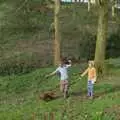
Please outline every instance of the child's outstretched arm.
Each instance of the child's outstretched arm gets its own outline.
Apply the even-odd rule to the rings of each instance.
[[[88,73],[88,68],[81,74],[81,78],[82,77]]]
[[[55,71],[47,75],[46,74],[46,78],[47,78],[56,74],[56,69]]]

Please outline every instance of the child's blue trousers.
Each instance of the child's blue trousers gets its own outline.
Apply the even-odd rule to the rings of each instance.
[[[92,80],[88,80],[88,96],[92,96],[91,97],[93,96],[93,85]]]

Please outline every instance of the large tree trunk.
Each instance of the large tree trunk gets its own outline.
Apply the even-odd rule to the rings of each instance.
[[[54,15],[54,19],[55,31],[54,44],[54,65],[57,65],[59,63],[60,59],[60,30],[59,26],[60,28],[59,24],[59,20],[60,6],[60,0],[55,0],[55,4]]]
[[[99,4],[99,8],[97,9],[99,9],[99,13],[98,26],[97,37],[96,46],[95,57],[95,61],[97,70],[98,76],[100,76],[104,74],[104,66],[105,54],[106,44],[108,29],[108,0],[103,0],[101,4]]]

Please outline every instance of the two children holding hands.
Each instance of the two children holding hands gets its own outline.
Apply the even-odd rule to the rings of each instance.
[[[64,93],[64,98],[66,98],[68,94],[69,77],[68,74],[68,68],[71,67],[71,60],[68,60],[68,64],[65,64],[64,60],[61,60],[60,64],[57,69],[53,72],[46,76],[47,77],[57,74],[59,75],[60,79],[60,91]],[[94,63],[94,61],[89,61],[88,63],[88,67],[81,75],[81,77],[85,76],[87,73],[88,77],[87,87],[88,89],[88,98],[89,96],[92,100],[93,96],[93,90],[94,84],[96,81],[96,71]]]

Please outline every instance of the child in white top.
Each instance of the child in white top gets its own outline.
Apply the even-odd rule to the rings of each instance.
[[[69,79],[68,74],[68,68],[71,67],[71,60],[67,61],[69,62],[69,64],[65,64],[65,63],[62,59],[61,62],[58,68],[53,72],[46,76],[47,77],[54,75],[58,73],[60,77],[60,88],[61,92],[64,92],[64,97],[66,98],[68,91],[68,77]]]

